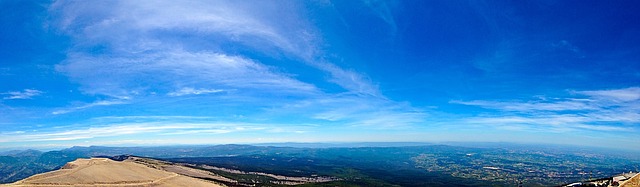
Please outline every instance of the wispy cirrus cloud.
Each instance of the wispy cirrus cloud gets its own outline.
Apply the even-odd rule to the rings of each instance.
[[[209,94],[216,93],[224,92],[226,90],[218,89],[195,89],[190,87],[186,87],[179,90],[172,92],[171,92],[166,95],[172,96],[176,96],[193,95]]]
[[[51,113],[51,114],[56,115],[64,114],[76,111],[94,107],[116,105],[125,104],[129,103],[125,100],[100,100],[102,101],[97,101],[92,103],[84,104],[79,106],[69,107],[63,109],[59,109],[52,112]]]
[[[309,119],[320,119],[322,115],[328,116],[335,108],[350,108],[351,117],[336,119],[344,124],[375,126],[405,126],[422,122],[423,112],[414,112],[412,106],[389,100],[381,93],[377,85],[365,75],[354,70],[345,69],[324,59],[321,48],[324,44],[318,32],[301,13],[296,11],[303,4],[293,3],[282,3],[274,1],[251,3],[224,1],[193,1],[189,3],[178,3],[171,1],[159,1],[155,3],[147,3],[131,1],[115,1],[106,6],[94,3],[74,1],[58,1],[49,8],[53,16],[50,26],[70,36],[74,41],[74,45],[63,62],[55,68],[80,84],[83,92],[90,95],[105,95],[117,98],[122,97],[143,98],[151,92],[156,100],[173,100],[186,99],[177,96],[196,95],[207,95],[206,99],[225,98],[220,100],[230,104],[226,110],[247,110],[242,107],[252,107],[258,114],[264,110],[280,109],[289,116],[302,111],[314,111],[300,116],[305,116]],[[284,58],[311,68],[325,74],[316,75],[321,82],[309,82],[297,78],[296,71],[285,66],[275,66],[254,58],[255,54],[261,54],[279,60]],[[294,111],[285,108],[292,103],[325,100],[338,97],[328,106],[307,105]],[[55,111],[54,114],[61,114],[86,108],[103,105],[97,103]],[[343,89],[330,90],[320,87],[326,83],[334,84]],[[377,108],[354,108],[350,105],[365,105],[373,102]],[[233,94],[213,94],[232,90]],[[96,52],[96,48],[104,49]]]
[[[591,106],[587,103],[579,101],[528,101],[524,102],[518,101],[506,102],[478,100],[472,101],[462,101],[454,100],[449,103],[481,107],[485,108],[502,110],[507,111],[555,111],[578,110],[590,110],[595,109],[598,107]]]
[[[92,120],[103,121],[109,121],[128,120],[160,120],[164,121],[169,120],[208,120],[215,119],[215,117],[207,116],[104,116],[100,117],[96,117],[92,118]]]
[[[381,19],[387,24],[389,25],[391,31],[391,35],[395,35],[397,31],[397,25],[393,13],[392,15],[392,10],[389,4],[393,4],[395,2],[393,1],[389,1],[371,0],[367,0],[363,3],[368,7]]]
[[[254,131],[269,133],[275,131],[296,133],[303,132],[304,127],[284,127],[271,124],[242,123],[234,122],[184,122],[162,121],[147,121],[145,122],[135,122],[119,123],[97,124],[72,128],[62,128],[44,129],[40,131],[32,131],[26,132],[22,131],[10,132],[5,132],[1,134],[4,138],[0,142],[24,142],[59,141],[90,140],[100,138],[114,138],[132,135],[139,135],[156,138],[174,135],[196,134],[205,136],[213,134],[222,134],[238,132],[250,132]]]
[[[170,73],[174,75],[157,80],[171,83],[197,73],[206,71],[205,75],[198,80],[208,80],[212,78],[224,81],[226,86],[239,87],[251,85],[274,87],[269,89],[282,89],[293,90],[297,89],[308,90],[309,86],[259,63],[239,55],[229,55],[224,44],[232,43],[236,46],[242,46],[271,55],[284,54],[300,60],[310,66],[326,72],[332,77],[328,81],[335,83],[351,91],[380,96],[375,86],[361,74],[341,68],[328,62],[313,60],[318,59],[320,40],[312,27],[294,11],[281,11],[295,9],[296,3],[281,4],[273,2],[249,3],[218,1],[219,2],[195,1],[188,3],[176,3],[172,1],[161,1],[154,3],[148,3],[125,1],[117,1],[108,6],[100,6],[93,3],[58,1],[51,7],[51,11],[61,17],[52,24],[79,41],[68,59],[56,68],[83,83],[86,92],[106,94],[125,94],[133,88],[144,89],[139,83],[130,80],[156,80],[156,75]],[[97,45],[109,48],[109,55],[90,54],[82,49]],[[210,42],[180,38],[174,38],[183,35],[198,38],[208,38]],[[135,79],[131,76],[143,76],[154,79]],[[106,78],[107,82],[97,81]],[[107,77],[100,75],[115,74]],[[193,80],[189,86],[195,86]],[[280,19],[269,19],[277,16]],[[87,71],[91,69],[100,71]]]
[[[25,89],[22,91],[13,91],[2,93],[0,93],[0,95],[6,95],[6,96],[2,98],[6,100],[23,99],[32,99],[33,97],[41,95],[43,92],[38,90],[32,89]]]
[[[603,131],[624,131],[628,132],[637,130],[640,119],[640,89],[635,87],[621,89],[578,91],[571,91],[567,97],[561,98],[556,98],[551,100],[545,99],[541,99],[526,101],[487,101],[483,100],[469,101],[451,101],[451,103],[464,105],[475,106],[493,110],[503,111],[497,114],[487,114],[466,119],[464,123],[492,125],[502,127],[507,127],[513,125],[527,125],[529,130],[536,129],[558,131],[562,132],[580,130]]]
[[[576,94],[586,95],[595,99],[597,99],[603,101],[610,101],[627,102],[631,102],[640,100],[640,87],[631,87],[629,88],[619,89],[605,90],[583,91],[575,91]]]
[[[526,131],[530,131],[534,132],[538,131],[547,132],[565,132],[587,130],[593,131],[616,132],[633,131],[634,127],[625,126],[601,124],[595,122],[603,122],[596,119],[594,119],[587,116],[575,115],[567,115],[569,114],[561,115],[551,114],[548,115],[519,116],[514,115],[500,116],[474,117],[463,119],[462,122],[466,124],[477,124],[491,126],[500,129]]]
[[[331,79],[328,80],[344,88],[352,93],[383,98],[384,98],[377,85],[375,85],[367,78],[363,75],[356,73],[356,72],[343,69],[333,64],[325,62],[313,62],[312,65],[331,74]]]
[[[132,90],[144,89],[148,85],[155,85],[155,89],[162,90],[172,90],[180,85],[191,86],[202,86],[219,87],[231,89],[273,91],[286,91],[290,93],[309,93],[315,92],[316,86],[296,80],[285,75],[272,71],[269,67],[251,60],[241,57],[208,52],[164,51],[165,52],[142,55],[116,57],[98,57],[87,54],[71,55],[65,64],[58,66],[58,70],[68,73],[72,77],[83,83],[88,92],[109,95],[130,95]]]
[[[366,129],[370,128],[383,129],[407,128],[422,124],[427,117],[426,111],[412,107],[408,103],[396,102],[369,95],[365,96],[353,93],[348,94],[336,95],[327,95],[299,101],[288,104],[280,108],[276,108],[266,114],[273,115],[278,115],[278,113],[285,112],[312,119],[324,124],[337,124],[343,126],[347,126]]]

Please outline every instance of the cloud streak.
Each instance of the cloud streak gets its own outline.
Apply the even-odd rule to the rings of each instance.
[[[166,51],[140,56],[136,55],[132,56],[126,55],[117,58],[109,57],[97,57],[86,54],[72,55],[65,64],[58,66],[58,70],[65,72],[85,85],[88,92],[109,95],[132,95],[132,90],[139,90],[144,93],[146,85],[156,85],[154,89],[167,90],[168,94],[180,94],[172,91],[176,87],[195,87],[202,86],[244,90],[278,91],[282,90],[292,93],[311,93],[316,91],[314,86],[291,78],[285,75],[273,72],[269,67],[242,57],[206,52]]]
[[[584,91],[576,91],[575,93],[589,96],[593,98],[605,101],[629,102],[631,102],[640,100],[640,87],[629,87],[631,88],[619,89],[606,90]]]
[[[349,94],[335,95],[329,95],[300,101],[286,105],[281,108],[273,109],[275,113],[267,113],[275,116],[279,112],[288,112],[311,119],[317,120],[317,123],[338,125],[366,129],[391,129],[408,128],[423,125],[427,116],[426,111],[412,107],[407,103],[396,102],[369,95],[365,96],[354,93]],[[295,114],[299,111],[305,111],[301,114]]]
[[[269,55],[276,55],[282,53],[300,60],[310,66],[326,72],[332,77],[329,81],[337,84],[352,92],[381,96],[376,87],[362,75],[353,71],[343,69],[328,62],[313,60],[321,58],[316,46],[320,41],[313,28],[294,11],[281,11],[292,6],[300,6],[293,4],[274,4],[274,2],[247,3],[220,1],[216,2],[194,1],[187,3],[176,3],[172,1],[159,1],[155,3],[147,3],[127,1],[118,1],[109,6],[99,6],[93,3],[70,1],[59,1],[52,5],[50,11],[62,17],[55,20],[54,25],[77,40],[77,44],[65,62],[56,68],[83,84],[85,91],[92,94],[119,95],[127,95],[131,89],[144,90],[143,84],[131,80],[155,80],[163,82],[175,82],[164,90],[171,90],[181,86],[197,87],[196,82],[201,80],[219,87],[234,87],[243,88],[254,86],[264,89],[297,90],[307,91],[314,89],[313,86],[303,83],[260,63],[240,55],[230,55],[224,44],[232,43],[236,46],[245,46]],[[91,54],[83,49],[98,45],[108,47],[108,54]],[[181,35],[197,38],[208,38],[210,42],[174,39]],[[194,80],[194,74],[204,74]],[[277,21],[269,18],[287,18]],[[167,77],[156,77],[167,74],[172,75]],[[89,16],[93,19],[82,19]],[[186,79],[191,81],[179,81]]]
[[[294,115],[302,111],[313,112],[299,115],[312,120],[324,120],[350,126],[383,127],[411,126],[422,122],[425,115],[408,104],[388,100],[367,76],[354,70],[348,70],[325,60],[321,50],[322,40],[316,30],[300,12],[294,11],[303,5],[295,3],[264,2],[248,3],[225,1],[192,1],[188,3],[178,3],[171,1],[159,1],[155,3],[147,3],[131,1],[114,1],[109,6],[79,1],[56,1],[48,11],[54,15],[50,26],[71,37],[75,43],[65,60],[56,66],[56,70],[68,76],[74,81],[80,83],[82,92],[88,95],[104,95],[115,98],[136,98],[103,101],[57,110],[51,113],[57,115],[94,107],[129,103],[138,106],[141,100],[152,107],[154,98],[157,102],[182,101],[190,98],[181,96],[203,96],[203,102],[216,101],[230,103],[225,110],[244,111],[254,107],[254,116],[263,116],[261,107],[267,107],[266,111],[277,110],[282,115]],[[266,55],[279,61],[284,58],[327,74],[312,75],[343,88],[338,91],[320,87],[327,84],[315,82],[311,83],[298,79],[295,71],[284,66],[266,65],[263,58],[255,59],[255,54]],[[318,104],[292,109],[286,107],[308,101]],[[337,117],[339,108],[348,108],[347,116]],[[251,52],[238,52],[238,47]],[[259,119],[269,120],[274,117],[267,116]],[[380,10],[386,10],[388,6],[383,4]],[[373,107],[350,107],[372,105]],[[96,48],[104,49],[96,52]]]
[[[449,103],[479,107],[492,110],[502,111],[502,113],[474,117],[464,120],[466,123],[492,125],[503,127],[513,125],[528,125],[529,129],[544,129],[563,132],[568,131],[590,130],[591,131],[610,131],[629,132],[636,131],[640,122],[640,89],[635,87],[621,89],[603,90],[575,91],[569,92],[573,95],[563,98],[556,98],[551,100],[511,101],[506,102],[478,100],[474,101],[452,101]]]
[[[506,102],[486,101],[482,100],[470,101],[460,101],[454,100],[449,103],[465,105],[483,107],[481,108],[496,109],[506,111],[518,111],[522,112],[539,111],[556,111],[579,110],[592,110],[598,107],[591,106],[587,103],[579,101],[558,101],[554,102],[542,101],[512,102]]]
[[[297,133],[302,132],[300,127],[283,127],[270,124],[243,123],[225,122],[182,122],[160,121],[149,121],[145,122],[114,123],[104,124],[94,124],[90,126],[71,129],[69,128],[55,128],[47,130],[25,132],[23,131],[9,132],[2,133],[3,139],[0,143],[13,142],[35,142],[58,141],[89,140],[99,138],[114,138],[132,135],[157,138],[175,135],[196,134],[201,135],[222,134],[231,133],[257,131],[271,133],[272,131]]]
[[[193,95],[197,95],[208,94],[224,92],[226,90],[216,89],[195,89],[190,87],[186,87],[176,91],[168,93],[167,95],[172,96],[176,96]]]
[[[51,114],[56,115],[64,114],[77,111],[94,107],[116,105],[125,104],[129,103],[125,100],[101,100],[103,101],[98,101],[91,103],[86,104],[79,106],[56,110],[52,112],[51,113]]]
[[[2,93],[0,93],[0,95],[8,95],[4,97],[2,98],[6,100],[25,99],[32,99],[33,97],[41,95],[43,92],[38,90],[32,89],[25,89],[22,91],[13,91]]]

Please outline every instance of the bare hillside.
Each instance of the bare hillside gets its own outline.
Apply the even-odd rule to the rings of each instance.
[[[640,173],[638,174],[637,174],[630,179],[629,179],[621,184],[620,186],[623,187],[639,187],[640,185]]]
[[[120,162],[104,158],[92,158],[90,159],[79,159],[65,165],[62,169],[32,176],[23,180],[3,186],[102,186],[179,186],[189,187],[209,186],[222,186],[210,182],[173,173],[153,168],[128,160]]]

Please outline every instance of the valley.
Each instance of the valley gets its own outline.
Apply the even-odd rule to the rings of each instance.
[[[381,147],[328,147],[318,148],[274,146],[229,145],[208,146],[123,147],[76,147],[50,152],[25,151],[1,156],[0,164],[1,182],[12,183],[36,174],[65,167],[65,163],[81,158],[107,158],[111,160],[134,163],[158,170],[228,186],[397,186],[554,186],[612,176],[629,171],[639,171],[640,159],[631,157],[623,157],[603,151],[545,146],[523,148],[519,145],[505,146],[501,148],[436,145]]]

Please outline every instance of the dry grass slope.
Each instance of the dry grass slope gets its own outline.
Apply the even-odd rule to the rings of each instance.
[[[79,159],[69,163],[59,170],[35,175],[20,181],[10,184],[0,186],[32,186],[36,187],[41,186],[54,187],[77,186],[137,186],[148,186],[161,187],[168,186],[201,187],[222,186],[210,182],[173,173],[153,168],[127,160],[119,162],[104,158],[93,158],[91,159]]]
[[[635,176],[628,180],[623,182],[620,186],[623,187],[640,187],[640,174],[636,174]]]

